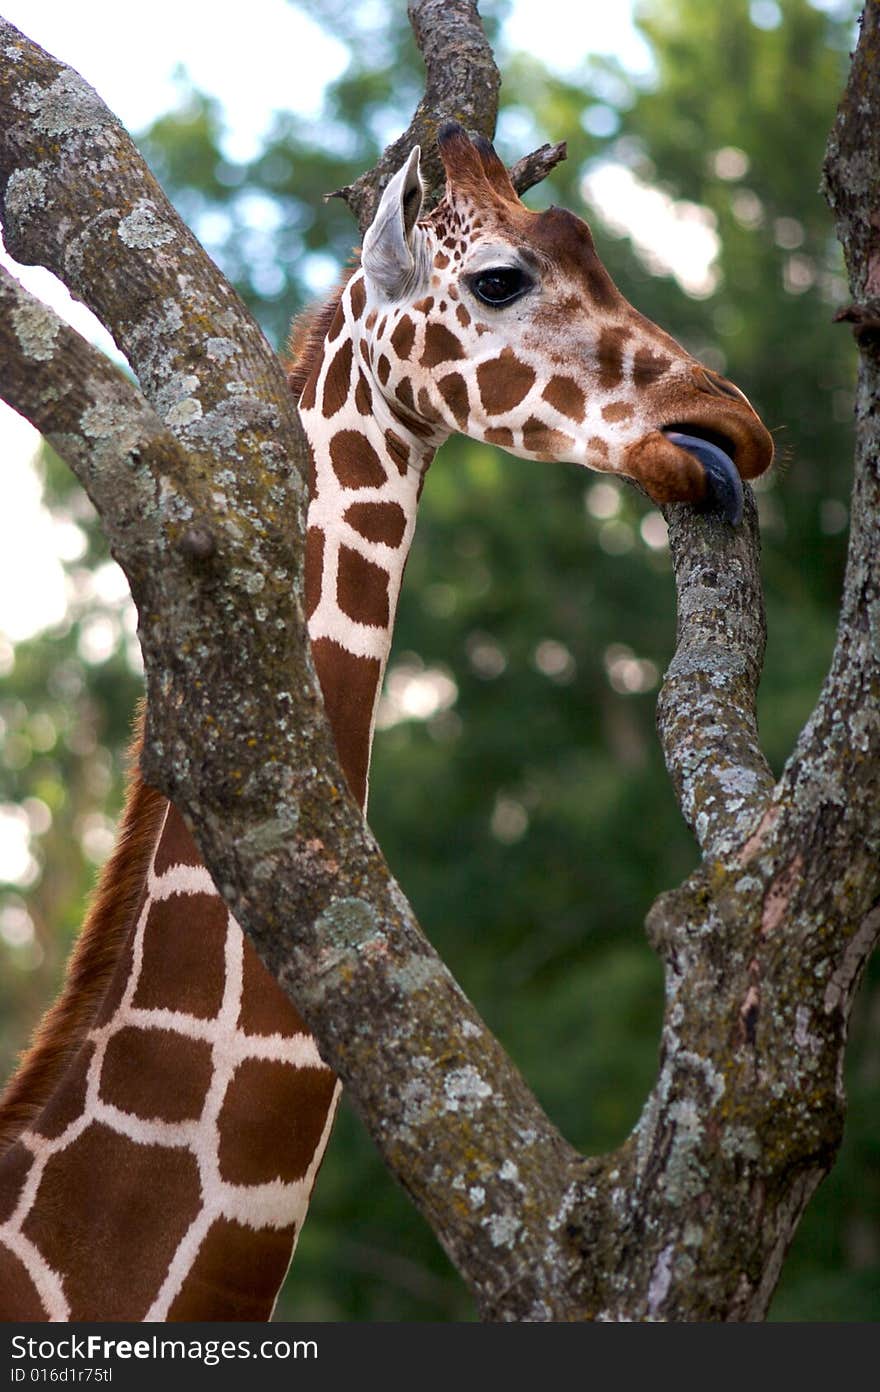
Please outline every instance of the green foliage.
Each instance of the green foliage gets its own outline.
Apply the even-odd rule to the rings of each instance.
[[[404,691],[421,693],[423,718],[399,718],[376,737],[370,821],[430,936],[570,1140],[594,1154],[620,1144],[632,1126],[654,1075],[662,1000],[661,971],[644,940],[641,921],[654,896],[685,876],[697,858],[670,791],[652,726],[657,682],[673,648],[674,592],[654,513],[640,496],[574,469],[530,464],[453,440],[432,467],[401,605],[392,667]],[[523,54],[505,60],[498,145],[510,161],[541,140],[569,140],[570,160],[529,199],[583,208],[584,177],[612,160],[640,181],[699,208],[720,239],[714,290],[690,297],[671,275],[658,273],[609,222],[621,209],[590,213],[601,256],[634,304],[744,388],[778,436],[781,461],[761,493],[770,643],[760,705],[765,748],[778,770],[815,698],[831,651],[842,567],[851,446],[849,419],[854,356],[846,331],[830,322],[844,290],[830,219],[817,189],[825,139],[845,71],[854,7],[781,0],[776,28],[770,6],[654,0],[641,6],[641,25],[654,50],[655,76],[636,81],[612,61],[586,62],[577,77],[555,78]],[[243,166],[224,158],[222,112],[181,80],[181,104],[144,133],[142,147],[168,190],[280,346],[290,318],[344,265],[356,234],[343,204],[322,197],[357,176],[408,119],[422,76],[401,7],[318,0],[306,7],[351,47],[351,63],[314,124],[280,115],[257,159]],[[79,912],[86,873],[75,830],[115,795],[118,759],[135,687],[121,641],[108,661],[91,664],[78,655],[86,613],[20,647],[0,713],[7,724],[4,800],[40,797],[54,812],[51,831],[36,842],[45,871],[28,896],[46,958],[43,969],[5,973],[1,996],[7,1053],[53,973]],[[472,1318],[469,1300],[428,1230],[384,1172],[354,1115],[343,1109],[279,1314],[290,1319],[443,1320]],[[784,1274],[775,1312],[783,1319],[877,1319],[880,1240],[876,1116],[877,976],[853,1026],[850,1126],[839,1166],[811,1206]],[[21,764],[14,737],[45,713],[59,736]],[[56,461],[47,462],[48,503],[56,512],[82,508]],[[103,557],[91,522],[78,517],[89,538],[81,569]],[[480,6],[498,31],[507,5]]]

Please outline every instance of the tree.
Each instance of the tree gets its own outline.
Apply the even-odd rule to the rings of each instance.
[[[749,548],[745,538],[739,538],[732,544],[725,545],[704,526],[688,518],[673,518],[673,536],[677,541],[677,561],[682,594],[686,600],[706,600],[703,586],[693,584],[694,574],[683,574],[689,563],[696,566],[697,572],[705,575],[707,570],[717,575],[721,574],[726,584],[732,579],[731,564],[742,567],[744,576],[750,576],[751,588],[746,596],[735,584],[724,597],[729,613],[737,613],[740,605],[745,612],[741,631],[734,635],[734,667],[740,666],[735,697],[741,704],[734,723],[742,742],[737,767],[753,778],[753,789],[759,790],[760,798],[748,799],[739,812],[745,823],[750,816],[756,821],[762,798],[769,792],[770,782],[767,771],[755,748],[754,740],[748,738],[748,726],[752,704],[751,687],[755,677],[761,638],[760,624],[746,622],[758,613],[754,574],[750,566]],[[668,904],[655,915],[654,923],[661,928],[667,950],[672,941],[678,939],[677,951],[681,950],[680,925],[676,925],[676,915],[690,917],[692,922],[698,919],[711,919],[720,914],[731,933],[731,957],[735,956],[741,945],[739,938],[743,923],[759,921],[762,908],[770,904],[775,908],[786,895],[795,892],[797,875],[788,880],[779,871],[779,865],[791,865],[797,858],[786,861],[787,848],[781,834],[786,826],[796,845],[802,832],[797,825],[796,808],[786,807],[786,817],[781,818],[773,834],[780,844],[765,851],[766,863],[750,866],[749,875],[741,875],[734,881],[715,864],[714,879],[708,871],[679,896],[677,904]],[[705,1100],[694,1095],[700,1088],[700,1080],[686,1077],[687,1069],[674,1078],[674,1087],[681,1087],[681,1095],[665,1099],[668,1107],[659,1110],[652,1122],[651,1112],[646,1114],[642,1135],[655,1124],[655,1137],[664,1132],[671,1138],[673,1159],[683,1166],[685,1177],[697,1175],[704,1160],[705,1137],[695,1137],[683,1123],[690,1101],[701,1107]],[[738,1018],[738,1007],[748,1000],[753,1001],[758,985],[754,972],[750,977],[747,962],[737,963],[738,981],[731,962],[703,963],[694,961],[687,964],[704,991],[708,989],[709,969],[716,970],[719,977],[712,984],[710,995],[717,1011],[729,1018],[735,1029]],[[708,847],[714,856],[730,832],[724,817],[716,818],[716,807],[712,800],[724,783],[724,776],[714,785],[688,784],[687,771],[681,767],[681,745],[672,738],[667,739],[668,758],[687,786],[685,791],[693,800],[691,815],[695,821],[701,812],[706,814],[701,836],[704,849]],[[816,1125],[812,1132],[803,1138],[805,1143],[799,1154],[787,1149],[776,1161],[801,1170],[803,1187],[800,1198],[827,1162],[827,1151],[834,1143],[833,1125],[824,1130],[827,1118],[809,1118],[811,1125],[815,1119]],[[676,1297],[676,1273],[683,1278],[686,1274],[687,1253],[664,1256],[669,1245],[667,1241],[658,1246],[645,1242],[642,1262],[642,1298],[646,1298],[651,1286],[651,1277],[662,1286],[669,1276],[669,1283],[665,1295],[672,1302]],[[704,647],[706,632],[698,635],[693,664],[677,674],[672,691],[667,687],[667,698],[671,719],[681,718],[682,702],[690,709],[695,684],[701,698],[713,700],[713,688],[704,691],[699,668],[700,660],[699,651]],[[711,1303],[702,1305],[702,1311],[716,1312],[721,1309],[744,1311],[757,1309],[768,1296],[767,1281],[756,1280],[754,1291],[741,1299],[740,1305],[724,1306],[725,1296],[719,1292],[724,1285],[724,1272],[716,1270],[712,1278],[716,1284],[716,1290],[709,1289],[712,1284],[707,1275],[707,1284],[701,1295]],[[707,614],[700,613],[698,602],[695,617],[698,624],[707,623],[710,643],[721,648],[716,676],[720,676],[724,669],[723,652],[728,646],[723,609],[710,605]],[[747,1153],[751,1142],[739,1131],[729,1133],[739,1139],[735,1143],[731,1141],[726,1160],[732,1164],[736,1161],[742,1164],[744,1171],[751,1171],[755,1159]],[[755,1041],[764,1055],[772,1050],[770,1039],[772,1025],[763,1009],[757,1017]],[[706,1049],[705,1057],[709,1057],[709,1038],[715,1036],[717,1021],[703,1020],[693,1021],[700,1049]],[[607,1196],[607,1168],[594,1161],[591,1168],[595,1170],[596,1203],[600,1205]],[[876,894],[869,867],[856,890],[869,905]],[[828,1096],[832,1099],[832,1122],[836,1121],[832,1059],[826,1059]],[[601,1225],[601,1216],[584,1211],[584,1215],[572,1214],[572,1228],[577,1229],[581,1221]],[[778,1055],[779,1065],[796,1071],[799,1067],[796,1051]],[[762,1007],[778,986],[772,973],[761,982],[763,990]],[[602,1279],[601,1274],[602,1242],[598,1241],[592,1249],[600,1257],[596,1274],[597,1299],[601,1300]],[[335,1000],[325,1011],[336,1022],[344,1018],[340,1000]],[[710,743],[703,751],[710,766],[714,763],[717,771],[719,750]],[[628,1212],[629,1220],[635,1224],[644,1221],[645,1215],[636,1206]],[[174,453],[173,441],[164,439],[155,441],[161,455],[165,451]],[[775,941],[781,940],[787,930],[784,912],[776,929]],[[769,1139],[773,1132],[762,1123],[754,1127],[756,1135]],[[784,1230],[786,1236],[793,1214],[785,1213],[780,1218],[780,1233]],[[785,993],[791,983],[783,983],[781,999],[785,1009],[795,1008]],[[694,641],[695,635],[686,625],[683,639],[685,648]],[[667,1044],[677,1045],[681,1030],[670,1033],[668,1025]],[[840,1043],[828,1037],[825,1041],[828,1050],[833,1053]],[[247,885],[249,880],[247,868],[237,870],[243,885]],[[681,1064],[682,1049],[674,1046],[670,1051],[675,1059]],[[749,1115],[747,1107],[736,1126],[748,1125]],[[809,1036],[812,1032],[809,1023],[802,1022],[800,1033]],[[799,910],[809,919],[810,910],[798,899]],[[136,566],[132,579],[136,587],[142,572]],[[178,564],[166,548],[171,572]],[[763,1263],[753,1251],[751,1260],[753,1268]],[[324,1012],[324,1006],[315,1002],[316,1019]],[[184,567],[187,588],[193,584],[193,578]],[[680,1272],[674,1273],[671,1268],[682,1257]],[[760,953],[755,953],[756,970],[761,971]],[[802,892],[807,901],[814,892],[812,888]],[[626,1164],[632,1163],[632,1146],[626,1155]],[[770,1236],[772,1224],[767,1221],[764,1236]],[[771,1207],[778,1194],[773,1191],[768,1201]],[[211,758],[220,758],[220,751],[210,750]],[[41,249],[44,256],[51,243],[44,242]],[[87,269],[82,273],[88,279],[95,271]],[[672,1085],[674,1069],[665,1075]],[[356,838],[358,833],[352,830],[355,845],[363,845]],[[727,1216],[735,1215],[735,1206],[731,1204]],[[634,1289],[638,1287],[638,1275],[633,1273]],[[809,1008],[801,997],[798,1003],[801,1008]],[[23,187],[20,179],[15,186],[21,194]],[[369,1099],[361,1098],[362,1104],[369,1109]],[[734,921],[736,914],[742,914],[740,925]],[[727,854],[732,855],[732,846],[728,840]],[[864,739],[870,741],[870,730],[866,730]],[[801,925],[791,924],[792,934]],[[777,1116],[774,1123],[777,1127],[783,1118]],[[609,1267],[614,1264],[606,1249]],[[756,880],[750,885],[739,883],[747,880]],[[811,906],[814,912],[818,902],[814,899]],[[786,1087],[792,1082],[790,1076],[785,1079]],[[722,765],[720,774],[730,773]],[[522,1096],[516,1084],[515,1089],[517,1097]],[[585,1211],[593,1205],[585,1201]],[[144,583],[150,583],[152,577],[145,577]],[[715,1077],[721,1077],[721,1071],[716,1069]],[[105,287],[105,293],[110,297],[110,288]],[[745,711],[745,726],[740,725]],[[775,1171],[774,1178],[783,1187]],[[752,1023],[750,1019],[746,1023],[750,1030]],[[774,1274],[771,1262],[770,1280]],[[143,382],[143,369],[138,369]],[[855,879],[851,865],[848,870]],[[774,972],[780,964],[773,963]],[[692,1049],[684,1052],[694,1053],[699,1051]],[[821,1060],[822,1054],[819,1049],[817,1057]],[[25,199],[25,214],[29,205]],[[714,1163],[720,1162],[716,1153]],[[162,606],[169,613],[167,603]],[[724,1256],[729,1263],[729,1252]],[[92,285],[91,294],[97,293]],[[355,1071],[360,1076],[360,1066]],[[672,1115],[668,1109],[671,1101]],[[827,955],[827,947],[821,950]],[[726,999],[726,1005],[718,1005]]]

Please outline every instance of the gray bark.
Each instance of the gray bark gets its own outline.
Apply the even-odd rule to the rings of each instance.
[[[144,775],[187,815],[208,868],[238,920],[308,1021],[382,1152],[473,1290],[483,1318],[509,1320],[729,1320],[762,1318],[800,1214],[834,1157],[843,1119],[842,1063],[851,996],[880,928],[878,749],[880,742],[880,616],[876,334],[863,331],[853,535],[837,651],[820,701],[776,787],[758,746],[754,702],[764,643],[754,507],[740,533],[680,507],[669,514],[679,605],[679,643],[660,700],[661,739],[683,810],[704,852],[700,870],[651,909],[647,930],[667,969],[667,998],[659,1076],[634,1134],[614,1155],[583,1159],[557,1133],[424,937],[344,785],[324,717],[300,608],[306,452],[282,370],[256,324],[173,211],[124,132],[83,81],[0,20],[0,173],[6,241],[17,259],[49,266],[107,323],[134,370],[137,387],[7,277],[0,285],[3,396],[44,431],[89,491],[138,606],[150,705]],[[878,155],[877,7],[872,5],[831,144],[827,177],[862,311],[876,295]],[[491,135],[499,80],[471,0],[414,0],[409,9],[428,70],[428,91],[408,134],[430,150],[436,124],[450,114]],[[397,144],[346,197],[363,224],[400,152]]]

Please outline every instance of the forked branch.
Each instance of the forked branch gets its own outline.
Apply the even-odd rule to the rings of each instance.
[[[83,81],[0,21],[5,62],[0,80],[0,163],[8,244],[20,258],[50,266],[107,323],[138,377],[140,393],[49,319],[45,374],[62,389],[56,416],[32,381],[35,357],[21,322],[34,308],[4,282],[4,394],[46,432],[95,496],[138,603],[150,699],[149,776],[188,816],[205,862],[234,914],[313,1028],[324,1056],[343,1079],[383,1155],[428,1219],[492,1319],[759,1319],[803,1205],[832,1160],[843,1114],[839,1082],[849,1000],[878,927],[878,647],[877,445],[870,416],[877,399],[874,357],[863,366],[863,441],[847,597],[832,684],[777,790],[757,745],[753,700],[764,642],[753,513],[739,535],[683,511],[670,520],[680,600],[680,643],[663,696],[663,737],[671,772],[707,857],[702,870],[652,910],[649,932],[667,967],[668,997],[660,1075],[634,1135],[615,1155],[586,1163],[563,1141],[423,936],[341,779],[311,665],[299,599],[305,460],[297,419],[281,368],[253,320],[170,207],[126,135]],[[488,134],[493,129],[498,78],[471,0],[421,0],[410,8],[429,74],[429,91],[400,147],[418,141],[433,154],[436,125],[451,115]],[[363,224],[401,150],[394,145],[350,201]],[[93,434],[94,408],[110,399],[126,432]],[[120,491],[135,483],[137,527],[117,508]]]
[[[422,173],[427,208],[437,201],[444,188],[445,176],[437,149],[437,131],[446,121],[455,120],[471,132],[493,138],[497,116],[500,77],[478,13],[476,0],[409,0],[408,13],[418,47],[425,63],[425,93],[406,131],[388,146],[376,165],[349,185],[328,196],[341,198],[348,205],[362,234],[372,222],[382,191],[416,144],[422,148]],[[566,142],[545,146],[517,161],[509,173],[519,194],[539,183],[566,157]]]

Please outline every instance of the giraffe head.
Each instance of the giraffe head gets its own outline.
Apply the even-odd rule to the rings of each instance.
[[[538,214],[524,206],[491,144],[449,123],[437,137],[447,177],[446,196],[422,222],[418,147],[388,185],[363,245],[368,351],[375,377],[396,415],[437,442],[453,429],[531,459],[570,461],[635,479],[654,501],[717,502],[731,521],[738,521],[743,479],[761,475],[772,463],[772,439],[743,394],[727,380],[699,364],[685,349],[625,301],[598,258],[587,223],[556,206]]]

